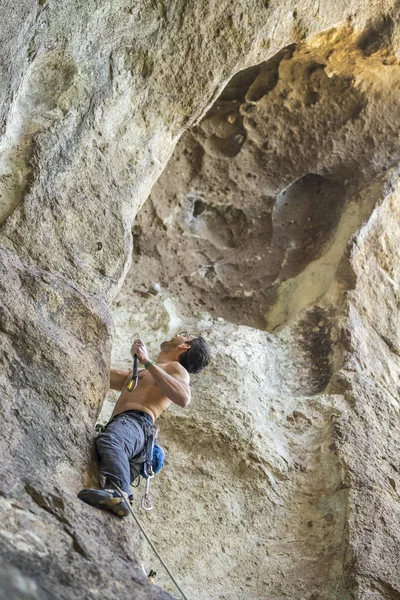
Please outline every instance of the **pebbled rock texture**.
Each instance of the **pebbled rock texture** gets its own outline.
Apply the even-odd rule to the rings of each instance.
[[[167,466],[154,486],[157,514],[148,519],[150,529],[175,558],[180,576],[193,598],[356,599],[398,598],[400,587],[395,564],[399,556],[397,470],[399,451],[395,433],[399,425],[397,324],[398,266],[398,141],[390,133],[398,99],[390,83],[396,80],[400,65],[390,49],[347,28],[325,32],[306,43],[289,46],[268,61],[237,74],[201,122],[184,135],[134,224],[134,264],[115,305],[117,335],[112,361],[129,369],[129,333],[140,330],[155,354],[162,339],[182,329],[204,333],[213,347],[213,364],[206,373],[193,377],[194,400],[186,412],[175,410],[161,418],[162,441],[167,447]],[[103,419],[111,409],[112,397],[104,408]]]
[[[351,230],[356,231],[375,204],[367,199],[354,200],[360,188],[399,160],[398,137],[391,134],[400,106],[396,92],[400,66],[390,48],[379,48],[372,54],[366,51],[364,37],[347,28],[320,34],[308,44],[288,46],[268,61],[236,75],[200,124],[184,134],[167,168],[153,189],[150,199],[135,222],[134,231],[139,268],[147,278],[149,274],[176,295],[183,295],[197,305],[242,323],[277,328],[285,317],[276,312],[291,309],[277,302],[308,267],[315,269],[321,256],[332,255],[332,240],[343,228],[343,243],[347,242]],[[343,253],[336,250],[334,259],[338,264]],[[162,235],[153,236],[156,225]]]
[[[194,2],[70,0],[63,2],[19,0],[2,6],[0,97],[0,351],[1,363],[0,598],[37,599],[170,598],[177,592],[154,562],[135,525],[84,506],[75,496],[82,486],[98,484],[91,437],[106,390],[115,323],[114,363],[128,367],[129,334],[140,329],[154,354],[164,336],[188,328],[206,334],[213,348],[213,363],[205,374],[193,378],[193,401],[187,411],[171,410],[161,421],[168,462],[153,493],[158,512],[142,517],[191,599],[395,600],[400,595],[398,513],[398,250],[398,112],[399,49],[398,2],[313,2]],[[150,585],[140,566],[156,568],[159,587]]]

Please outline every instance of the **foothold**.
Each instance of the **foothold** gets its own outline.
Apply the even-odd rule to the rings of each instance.
[[[98,251],[102,250],[103,246],[102,242],[98,242],[97,245],[97,249]]]

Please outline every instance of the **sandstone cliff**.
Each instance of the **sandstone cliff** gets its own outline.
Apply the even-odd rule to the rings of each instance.
[[[107,388],[111,352],[114,365],[129,366],[129,336],[139,329],[154,355],[164,337],[186,328],[205,335],[213,348],[213,365],[192,380],[193,401],[186,411],[172,409],[160,419],[167,463],[154,486],[155,513],[142,517],[190,599],[393,600],[400,598],[398,386],[399,225],[399,30],[397,2],[244,2],[80,1],[3,3],[1,55],[0,250],[1,421],[0,534],[0,598],[34,599],[170,598],[176,592],[133,525],[82,505],[75,494],[84,485],[97,483],[92,436]],[[143,575],[142,563],[157,569],[160,588],[152,586]]]

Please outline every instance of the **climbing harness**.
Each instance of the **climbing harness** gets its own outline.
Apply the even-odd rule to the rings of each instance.
[[[150,538],[141,524],[137,518],[130,504],[124,496],[121,490],[117,484],[113,482],[114,486],[124,500],[127,505],[130,512],[136,523],[155,554],[165,569],[170,578],[179,591],[182,596],[184,600],[188,600],[187,596],[184,593],[164,561],[152,542]]]

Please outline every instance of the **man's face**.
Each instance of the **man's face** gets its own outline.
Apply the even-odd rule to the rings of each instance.
[[[171,349],[179,346],[179,345],[187,343],[191,341],[197,337],[186,332],[182,332],[178,334],[177,334],[172,338],[168,341],[165,341],[161,343],[161,348],[164,349],[171,348]]]

